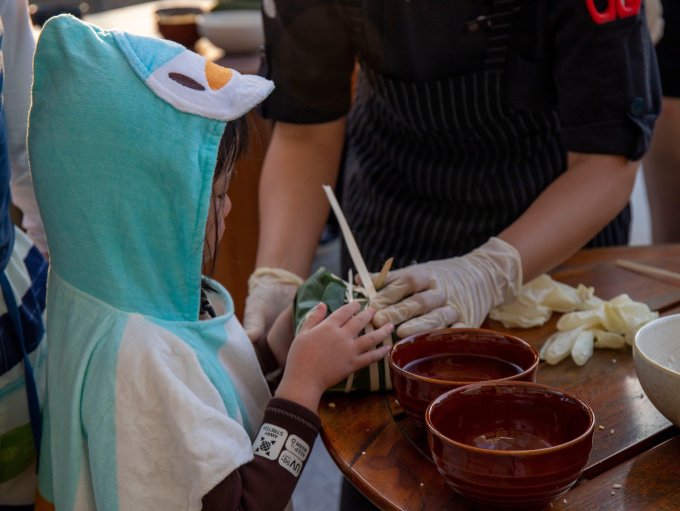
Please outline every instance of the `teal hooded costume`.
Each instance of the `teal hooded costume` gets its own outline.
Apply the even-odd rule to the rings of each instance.
[[[219,316],[198,322],[203,244],[218,147],[226,122],[242,116],[269,94],[274,85],[260,77],[244,75],[215,65],[176,44],[166,41],[101,30],[69,16],[58,16],[45,24],[38,43],[29,130],[30,162],[51,256],[47,303],[47,334],[51,339],[37,509],[82,510],[201,510],[201,498],[228,474],[253,458],[251,443],[270,395],[251,344],[234,314],[230,296],[216,281],[213,302]]]

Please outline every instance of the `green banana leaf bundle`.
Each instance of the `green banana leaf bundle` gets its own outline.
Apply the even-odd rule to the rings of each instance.
[[[316,306],[319,302],[323,302],[327,305],[329,314],[348,302],[348,285],[341,279],[334,275],[322,266],[300,286],[295,297],[293,318],[295,331],[297,332],[310,310]],[[328,389],[327,392],[335,393],[364,392],[387,390],[392,389],[387,360],[385,359],[360,370],[338,384]],[[356,289],[353,293],[353,299],[366,303],[366,297]]]

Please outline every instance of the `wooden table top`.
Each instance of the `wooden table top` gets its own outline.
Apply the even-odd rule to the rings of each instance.
[[[616,509],[645,510],[680,509],[680,431],[660,414],[645,395],[636,377],[630,346],[622,349],[596,349],[592,358],[582,367],[576,366],[570,358],[555,366],[541,362],[537,374],[537,382],[565,389],[582,398],[594,410],[598,426],[595,431],[590,459],[579,483],[558,502],[553,503],[553,509]],[[404,414],[392,392],[360,395],[325,395],[319,411],[322,421],[322,438],[332,458],[346,477],[379,508],[390,510],[470,510],[475,508],[452,490],[437,471],[427,447],[426,433]],[[663,315],[680,312],[680,287],[617,267],[613,262],[620,258],[643,262],[662,268],[680,272],[680,244],[583,250],[553,272],[554,279],[575,286],[580,283],[594,287],[597,297],[608,299],[625,292],[634,300],[647,303]],[[557,313],[545,326],[531,329],[505,329],[498,323],[490,321],[484,326],[522,337],[538,349],[546,338],[556,329]]]
[[[676,436],[634,457],[623,462],[592,480],[584,481],[565,495],[566,503],[561,499],[553,505],[553,511],[569,509],[595,511],[627,510],[676,511],[680,509],[680,436]]]

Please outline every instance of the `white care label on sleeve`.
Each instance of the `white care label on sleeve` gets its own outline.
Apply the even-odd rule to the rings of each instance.
[[[288,450],[284,450],[281,454],[278,460],[279,464],[286,469],[292,474],[298,478],[303,468],[304,462],[294,454]]]
[[[296,435],[291,434],[288,438],[285,444],[285,448],[295,454],[299,458],[303,461],[305,461],[310,451],[310,445]]]
[[[288,436],[287,430],[277,426],[267,423],[262,425],[260,430],[253,445],[253,452],[257,455],[272,460],[276,460],[284,446],[285,441]]]

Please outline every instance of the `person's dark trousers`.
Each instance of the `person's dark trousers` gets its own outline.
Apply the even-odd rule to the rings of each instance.
[[[375,506],[362,494],[345,478],[343,478],[342,482],[340,504],[340,511],[381,511]]]

